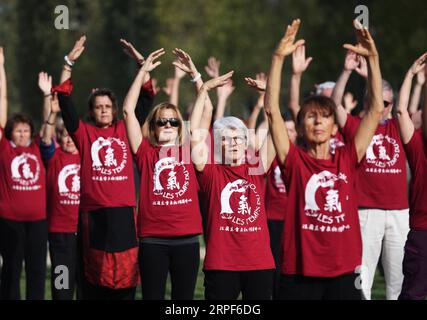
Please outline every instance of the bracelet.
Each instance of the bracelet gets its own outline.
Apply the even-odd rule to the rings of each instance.
[[[49,94],[44,94],[44,97],[47,97],[52,96],[52,93],[47,93]]]
[[[75,61],[71,61],[67,55],[63,57],[65,58],[64,59],[67,65],[71,67],[73,67],[73,66],[75,63]]]
[[[198,73],[197,74],[193,79],[189,80],[194,83],[198,81],[200,78],[201,80],[201,75],[202,74]]]
[[[54,126],[56,124],[54,123],[50,123],[47,119],[45,122],[46,124]]]

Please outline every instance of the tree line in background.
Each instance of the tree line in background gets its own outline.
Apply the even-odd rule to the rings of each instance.
[[[228,114],[246,117],[257,96],[244,83],[244,76],[253,76],[258,72],[268,72],[270,57],[275,45],[292,19],[298,16],[302,21],[300,37],[306,39],[306,55],[314,58],[302,81],[302,94],[312,91],[315,84],[330,80],[335,81],[342,69],[345,53],[342,43],[355,41],[351,21],[357,16],[353,10],[359,3],[369,7],[370,29],[376,40],[382,63],[383,77],[398,89],[408,68],[414,59],[427,50],[426,14],[427,4],[425,0],[399,1],[373,1],[305,0],[133,0],[126,1],[86,0],[0,0],[0,45],[5,47],[11,112],[21,110],[30,114],[36,122],[40,119],[42,98],[37,86],[37,76],[41,69],[53,75],[55,85],[59,80],[59,75],[64,56],[81,34],[87,34],[86,51],[76,65],[73,74],[75,89],[74,98],[80,114],[87,114],[86,99],[92,88],[108,87],[115,91],[120,101],[124,98],[136,72],[136,66],[122,51],[119,39],[124,38],[130,41],[147,56],[153,50],[164,47],[168,53],[153,76],[158,79],[161,88],[167,78],[173,76],[172,51],[175,47],[182,48],[190,54],[203,77],[207,77],[203,70],[209,56],[214,56],[221,60],[221,71],[236,70],[233,78],[236,88],[229,102]],[[69,8],[70,30],[58,30],[54,28],[55,15],[54,10],[57,5],[65,5]],[[182,110],[195,99],[190,81],[184,81],[180,91],[180,106]],[[354,92],[361,102],[365,82],[355,74],[351,79],[348,89]],[[287,102],[291,63],[290,58],[285,64],[285,76],[282,104]],[[161,101],[167,98],[162,92],[155,101]]]

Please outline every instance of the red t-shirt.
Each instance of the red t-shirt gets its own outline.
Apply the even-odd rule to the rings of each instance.
[[[27,147],[13,147],[4,135],[4,131],[0,127],[0,217],[11,220],[22,221],[34,221],[46,219],[46,183],[45,170],[41,158],[39,146],[33,142]]]
[[[427,155],[426,145],[423,140],[421,129],[415,131],[410,141],[404,146],[411,171],[410,196],[410,228],[414,230],[427,230]]]
[[[283,179],[280,167],[276,158],[271,167],[270,173],[267,178],[265,194],[265,204],[267,216],[267,219],[272,220],[279,220],[284,221],[286,213],[287,197],[286,188]]]
[[[283,274],[296,274],[313,277],[334,277],[354,272],[357,266],[361,266],[362,246],[357,208],[355,198],[354,179],[357,173],[357,154],[353,143],[347,143],[345,147],[336,149],[336,153],[328,160],[318,160],[313,158],[302,149],[291,144],[290,149],[282,168],[283,176],[288,192],[288,199],[286,221],[284,225],[283,258],[281,268]]]
[[[147,139],[143,139],[136,154],[136,163],[141,176],[138,223],[138,236],[143,237],[153,236],[158,237],[173,237],[198,234],[202,233],[202,223],[197,192],[198,188],[197,181],[190,155],[190,147],[167,146],[161,147],[152,146]]]
[[[252,175],[250,165],[244,164],[235,167],[212,164],[207,164],[202,172],[196,172],[201,190],[201,199],[206,207],[206,255],[204,265],[204,270],[220,270],[239,271],[273,269],[275,266],[270,247],[264,199],[265,175]]]
[[[383,209],[388,210],[396,210],[408,208],[408,200],[406,182],[406,156],[404,152],[399,132],[398,124],[396,119],[386,120],[385,124],[379,124],[371,143],[366,152],[366,156],[361,163],[357,181],[358,207]],[[358,116],[347,115],[347,120],[342,132],[345,140],[354,139],[361,120]]]
[[[90,211],[107,207],[131,207],[136,206],[132,156],[129,145],[124,122],[121,120],[107,128],[101,128],[80,121],[78,129],[71,135],[80,153],[81,159],[81,201],[80,208],[84,211]]]
[[[65,152],[60,149],[56,149],[54,155],[47,163],[47,192],[48,196],[47,209],[48,224],[49,232],[73,233],[77,232],[78,215],[80,200],[80,158],[79,154],[73,154]]]
[[[336,135],[331,137],[330,142],[330,153],[333,154],[334,154],[336,149],[341,147],[345,146],[344,138],[340,132],[338,130],[336,134]]]

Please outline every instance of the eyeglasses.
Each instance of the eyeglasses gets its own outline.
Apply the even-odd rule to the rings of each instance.
[[[392,102],[386,101],[384,99],[383,104],[384,102],[384,107],[386,108],[392,104]]]
[[[227,137],[229,136],[225,137],[222,137],[222,140],[225,144],[230,145],[234,142],[236,145],[240,145],[244,143],[246,141],[246,137],[244,136]]]
[[[173,127],[179,127],[181,123],[181,122],[179,119],[175,118],[160,118],[162,119],[158,119],[155,123],[158,127],[164,127],[168,123]]]

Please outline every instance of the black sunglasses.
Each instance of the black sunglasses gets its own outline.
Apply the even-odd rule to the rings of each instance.
[[[173,127],[179,127],[181,123],[179,119],[175,118],[160,118],[162,119],[158,119],[155,123],[158,127],[164,127],[168,123]]]

